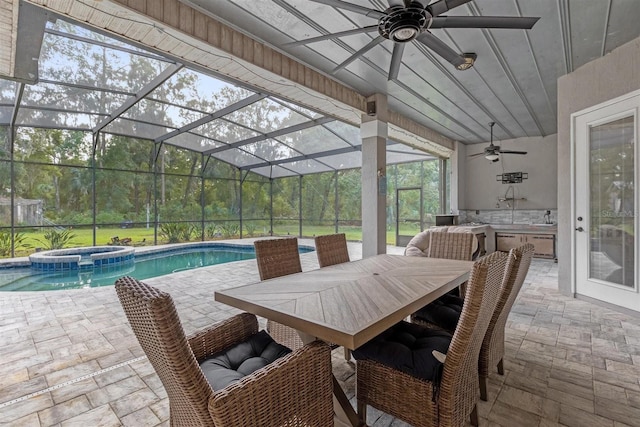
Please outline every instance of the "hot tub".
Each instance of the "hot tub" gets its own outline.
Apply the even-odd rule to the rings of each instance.
[[[89,247],[66,249],[53,250],[36,253],[29,256],[32,270],[44,272],[51,272],[90,269],[95,267],[114,266],[134,262],[134,247],[118,246],[97,246],[95,247]]]

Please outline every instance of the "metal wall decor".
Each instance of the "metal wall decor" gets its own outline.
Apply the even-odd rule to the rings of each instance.
[[[502,182],[502,184],[508,184],[521,183],[523,180],[528,179],[528,173],[518,172],[504,172],[506,173],[496,175],[496,180]]]

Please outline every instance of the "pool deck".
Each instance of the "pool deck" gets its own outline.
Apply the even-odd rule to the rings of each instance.
[[[168,426],[168,401],[163,388],[127,323],[112,286],[86,289],[38,292],[0,292],[0,426]],[[504,376],[491,373],[489,384],[489,401],[479,405],[482,426],[579,426],[592,425],[616,427],[640,426],[640,318],[560,295],[557,290],[557,263],[535,259],[508,323]],[[238,310],[213,301],[213,291],[259,281],[255,260],[247,260],[181,272],[144,281],[173,295],[184,329],[189,333],[235,314]],[[334,371],[354,402],[354,365],[343,360],[340,348],[334,352]],[[369,407],[369,422],[372,427],[405,426],[402,422]],[[318,268],[315,252],[301,254],[303,270]],[[361,258],[361,243],[348,243],[351,259]],[[403,248],[388,247],[388,253],[402,253]],[[300,239],[300,244],[313,244],[308,240]],[[253,240],[245,239],[240,243],[251,244]]]

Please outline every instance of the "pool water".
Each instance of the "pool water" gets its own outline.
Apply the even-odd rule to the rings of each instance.
[[[236,246],[226,245],[222,248],[208,247],[174,249],[160,252],[150,255],[136,255],[135,261],[123,265],[108,267],[97,267],[92,270],[84,271],[77,270],[52,273],[41,273],[34,271],[29,267],[0,269],[0,291],[37,291],[86,288],[113,285],[117,278],[128,275],[141,280],[186,270],[207,266],[255,258],[255,253],[252,246]],[[300,248],[300,252],[308,252],[308,248]]]

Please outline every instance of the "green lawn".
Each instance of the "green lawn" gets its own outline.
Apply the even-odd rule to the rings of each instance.
[[[118,228],[98,228],[96,231],[96,245],[106,245],[110,243],[113,237],[117,236],[121,239],[128,237],[132,239],[132,244],[135,245],[153,244],[154,238],[153,229],[139,228],[124,229]],[[25,247],[21,248],[16,248],[16,256],[26,256],[36,251],[36,248],[47,249],[48,243],[44,236],[44,231],[20,231],[25,238],[23,242]],[[93,246],[93,233],[92,229],[81,228],[69,230],[74,236],[68,243],[67,247],[74,247]]]
[[[112,243],[112,238],[116,236],[121,240],[129,237],[133,246],[154,245],[154,228],[125,228],[113,227],[111,228],[97,228],[96,233],[96,245],[106,245]],[[36,248],[46,249],[48,245],[43,232],[27,231],[21,231],[25,238],[23,247],[16,248],[16,256],[26,256],[36,251]],[[74,236],[65,247],[74,247],[93,246],[93,230],[89,228],[75,228],[69,230]],[[303,237],[311,238],[318,235],[331,234],[335,232],[335,228],[331,226],[313,225],[303,225]],[[346,234],[347,240],[352,241],[362,241],[362,235],[361,228],[356,226],[342,226],[338,231]],[[297,236],[299,232],[298,225],[275,225],[274,229],[275,235],[286,235]],[[416,235],[419,231],[414,224],[409,224],[405,227],[401,227],[402,235]],[[387,244],[395,244],[395,230],[387,230]],[[250,236],[244,233],[242,237],[258,237],[263,236],[263,232]],[[158,232],[158,244],[167,243]],[[191,241],[199,241],[200,237],[194,237]],[[225,238],[220,236],[215,239]],[[226,238],[238,238],[238,236]]]

